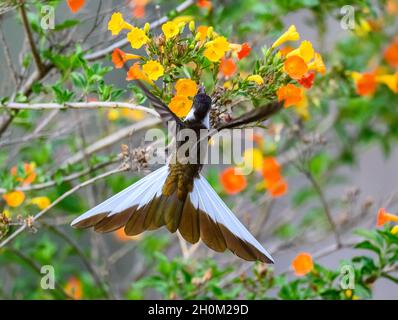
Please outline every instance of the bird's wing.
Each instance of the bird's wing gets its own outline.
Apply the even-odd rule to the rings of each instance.
[[[158,98],[150,92],[146,86],[140,81],[136,80],[137,85],[138,85],[145,94],[153,106],[154,108],[159,114],[162,120],[163,124],[167,127],[168,122],[172,121],[176,123],[177,125],[182,126],[183,124],[182,120],[170,110],[168,106]]]
[[[267,104],[260,107],[258,107],[251,111],[226,123],[217,124],[214,129],[218,130],[235,128],[249,124],[255,122],[260,122],[265,120],[282,109],[283,105],[283,102],[271,102]]]

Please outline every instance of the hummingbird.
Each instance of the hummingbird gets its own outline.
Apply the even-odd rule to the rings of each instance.
[[[211,249],[217,252],[223,252],[228,249],[237,256],[248,261],[260,261],[266,263],[275,263],[273,258],[243,225],[218,195],[201,173],[203,165],[200,160],[195,163],[182,161],[177,157],[175,161],[171,161],[75,219],[70,225],[75,228],[88,228],[93,227],[96,232],[103,233],[112,232],[123,227],[126,234],[131,236],[139,234],[147,230],[154,230],[164,226],[172,233],[178,231],[187,242],[194,244],[201,240]],[[163,101],[154,95],[150,91],[144,84],[137,79],[137,83],[160,116],[164,125],[171,123],[176,126],[177,135],[183,129],[191,129],[197,134],[202,130],[212,130],[217,132],[223,129],[237,128],[251,123],[264,121],[283,107],[283,102],[271,102],[234,119],[214,125],[210,124],[210,113],[212,109],[212,98],[206,94],[204,87],[200,87],[193,99],[192,108],[186,117],[182,119],[175,115]],[[188,156],[194,152],[199,156],[201,149],[208,146],[204,144],[195,144],[196,148],[191,148],[183,155]],[[185,141],[179,141],[177,145],[177,151]]]

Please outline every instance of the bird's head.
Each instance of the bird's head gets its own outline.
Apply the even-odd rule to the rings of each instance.
[[[194,98],[193,103],[194,115],[197,120],[203,120],[208,114],[211,108],[212,101],[210,96],[207,95],[204,87],[202,86],[201,85],[197,93]]]

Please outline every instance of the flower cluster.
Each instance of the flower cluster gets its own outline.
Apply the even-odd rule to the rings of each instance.
[[[37,178],[36,165],[33,161],[29,163],[25,163],[21,165],[12,167],[10,171],[10,175],[12,180],[13,189],[6,193],[1,196],[5,202],[7,206],[2,215],[10,219],[11,215],[10,210],[21,207],[24,203],[35,206],[39,209],[42,210],[48,207],[51,203],[50,199],[44,196],[34,197],[26,201],[26,196],[24,192],[18,189],[17,187],[26,187],[35,182]]]
[[[370,97],[374,95],[377,89],[379,83],[387,86],[394,94],[398,93],[398,70],[397,72],[398,64],[398,40],[393,40],[390,44],[385,50],[383,56],[386,66],[381,66],[377,68],[370,72],[365,72],[361,73],[357,72],[351,72],[351,75],[355,83],[356,91],[358,95]],[[388,67],[395,69],[392,73],[388,72]]]
[[[398,216],[387,212],[385,209],[386,208],[381,208],[378,210],[377,219],[377,226],[382,226],[389,222],[393,222],[397,223],[398,221]],[[398,225],[396,225],[391,229],[391,233],[393,234],[397,234],[398,236]]]
[[[148,23],[142,28],[134,26],[124,20],[121,13],[117,12],[112,15],[107,27],[113,35],[119,35],[123,30],[127,31],[126,37],[132,48],[142,52],[127,53],[118,48],[113,51],[112,58],[115,68],[123,68],[130,60],[133,64],[128,67],[127,80],[142,80],[149,84],[153,93],[167,103],[172,111],[179,117],[183,117],[187,115],[192,105],[192,100],[200,83],[205,80],[206,87],[211,88],[223,87],[224,90],[219,100],[222,104],[232,100],[238,96],[245,96],[257,101],[262,100],[275,100],[284,101],[286,107],[293,105],[297,107],[306,102],[304,91],[312,86],[316,72],[324,74],[325,68],[321,56],[314,51],[312,44],[308,41],[303,41],[299,47],[283,54],[275,48],[288,41],[295,41],[299,39],[299,35],[293,25],[268,49],[264,49],[264,57],[256,61],[254,69],[249,73],[241,69],[240,61],[248,57],[252,49],[249,43],[232,43],[225,37],[216,32],[213,27],[201,25],[197,27],[190,16],[181,16],[165,23],[161,27],[162,32],[159,36],[153,34]],[[163,84],[160,88],[156,87],[154,82],[161,79]],[[307,113],[301,111],[301,116]]]
[[[261,136],[256,136],[252,138],[258,143],[256,147],[245,150],[243,154],[243,162],[236,167],[230,167],[224,170],[220,175],[220,181],[223,188],[226,193],[232,195],[239,193],[246,189],[248,185],[247,179],[250,178],[242,174],[243,169],[253,168],[255,176],[261,177],[261,182],[257,184],[256,190],[262,193],[265,189],[270,196],[275,198],[280,197],[286,194],[288,190],[288,185],[282,174],[282,169],[280,164],[276,158],[268,155],[263,154],[267,152],[264,149],[264,143]]]

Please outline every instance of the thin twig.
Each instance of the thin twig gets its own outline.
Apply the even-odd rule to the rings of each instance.
[[[31,219],[31,223],[35,222],[63,200],[80,189],[112,175],[123,172],[128,170],[130,168],[119,168],[102,174],[94,178],[88,180],[74,187],[60,196],[55,201],[51,203],[51,205],[41,211],[37,214]],[[28,228],[28,225],[25,221],[25,223],[4,240],[0,244],[0,249],[8,244],[19,235]]]

